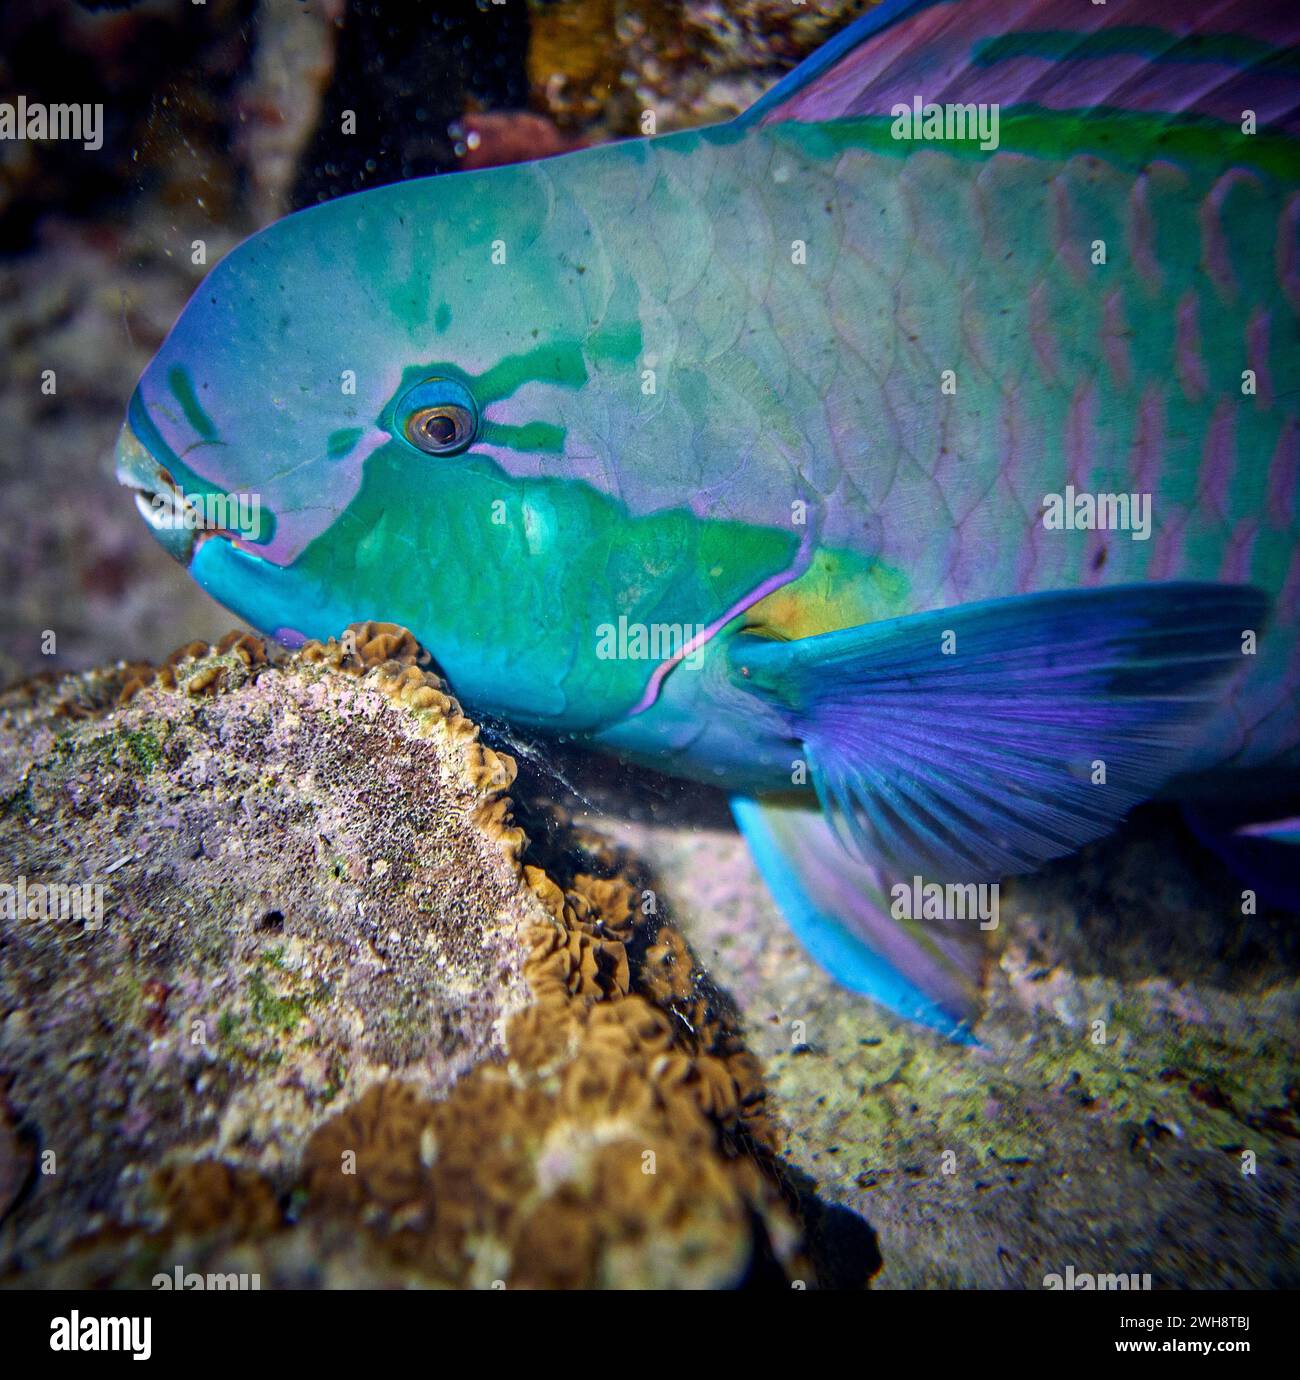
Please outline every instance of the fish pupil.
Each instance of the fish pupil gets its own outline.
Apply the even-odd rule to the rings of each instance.
[[[438,414],[431,417],[426,424],[426,432],[436,444],[443,445],[451,443],[456,437],[457,428],[453,418],[444,414]]]
[[[408,438],[421,449],[436,453],[449,451],[461,445],[468,440],[473,426],[472,420],[462,409],[449,405],[443,405],[418,412],[410,420],[406,427]]]

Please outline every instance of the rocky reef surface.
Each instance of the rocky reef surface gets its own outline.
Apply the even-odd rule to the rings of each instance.
[[[368,624],[272,664],[262,643],[240,634],[183,648],[158,670],[139,664],[25,684],[0,700],[0,908],[0,1071],[0,1276],[15,1284],[146,1285],[159,1273],[259,1274],[262,1285],[415,1284],[481,1287],[723,1285],[817,1280],[803,1250],[809,1215],[795,1177],[783,1166],[760,1072],[724,1002],[704,983],[680,934],[643,906],[633,881],[609,860],[573,848],[538,866],[511,811],[512,759],[490,749],[400,629]],[[49,883],[101,885],[61,916]]]
[[[492,749],[402,629],[371,623],[287,657],[243,633],[183,647],[157,669],[143,662],[28,682],[0,696],[0,1276],[7,1283],[148,1285],[160,1273],[258,1274],[264,1285],[626,1286],[747,1284],[1038,1287],[1053,1273],[1150,1276],[1154,1287],[1294,1284],[1300,1276],[1296,1158],[1300,1031],[1294,924],[1267,910],[1244,921],[1237,886],[1158,812],[1069,862],[1003,888],[976,1048],[948,1044],[839,989],[808,963],[765,895],[735,834],[692,815],[700,802],[643,792],[630,809],[607,772],[585,794],[568,769]],[[102,906],[58,916],[48,883],[101,885]],[[576,795],[554,804],[560,774]]]
[[[1153,809],[1141,812],[1118,834],[1030,877],[1003,882],[975,1049],[945,1043],[838,987],[810,963],[773,904],[735,832],[717,823],[682,829],[679,802],[671,825],[653,809],[598,826],[638,854],[660,888],[661,899],[714,981],[734,997],[788,1136],[786,1152],[828,1202],[862,1215],[878,1235],[883,1264],[876,1287],[1041,1288],[1049,1275],[1132,1276],[1154,1288],[1295,1287],[1300,1281],[1300,990],[1295,917],[1266,909],[1243,917],[1241,883],[1198,847],[1176,815]]]

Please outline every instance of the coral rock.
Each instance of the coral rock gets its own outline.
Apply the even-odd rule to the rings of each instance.
[[[731,1285],[760,1269],[806,1278],[757,1064],[698,982],[690,952],[677,932],[637,915],[629,879],[580,873],[556,881],[512,817],[513,760],[485,744],[405,629],[371,622],[285,657],[245,634],[182,647],[157,669],[134,664],[29,684],[0,697],[0,866],[6,879],[102,886],[102,911],[60,918],[0,917],[6,954],[0,992],[7,1019],[0,1056],[15,1114],[59,1164],[25,1193],[19,1141],[0,1149],[11,1206],[0,1272],[58,1284],[140,1284],[158,1270],[254,1270],[265,1282],[538,1286]]]

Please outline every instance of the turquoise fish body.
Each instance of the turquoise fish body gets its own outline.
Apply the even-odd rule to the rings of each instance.
[[[154,529],[206,589],[255,625],[292,643],[374,616],[410,626],[475,713],[584,742],[730,791],[767,877],[814,843],[826,876],[773,884],[787,912],[805,906],[810,949],[842,975],[890,947],[853,909],[887,878],[920,866],[959,879],[1024,869],[1106,831],[1135,801],[1157,794],[1286,794],[1300,767],[1300,178],[1292,135],[1127,109],[1064,112],[1027,105],[1002,109],[998,147],[900,139],[896,115],[857,110],[826,120],[754,118],[529,164],[388,186],[299,213],[256,236],[213,270],[140,382],[118,452],[122,479],[152,499],[160,470],[185,495],[258,493],[260,529],[239,536]],[[428,397],[463,399],[473,439],[443,454],[421,450],[410,424]],[[921,996],[846,976],[896,1009],[943,1026]],[[1112,797],[1095,789],[1096,762],[1111,762]],[[770,806],[781,826],[762,835],[755,809]]]

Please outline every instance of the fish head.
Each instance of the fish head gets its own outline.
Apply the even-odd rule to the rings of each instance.
[[[293,214],[246,241],[212,268],[140,380],[118,443],[117,470],[157,539],[211,595],[259,629],[289,645],[339,634],[348,623],[373,618],[407,625],[433,656],[463,700],[476,710],[552,727],[586,728],[608,723],[640,698],[652,668],[598,656],[599,629],[654,593],[611,476],[611,417],[624,416],[637,390],[638,320],[633,299],[583,262],[585,219],[563,210],[543,164],[444,175],[375,189]],[[659,540],[682,545],[680,531]]]

